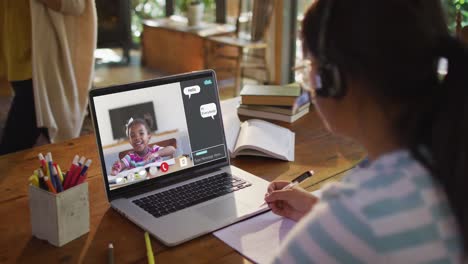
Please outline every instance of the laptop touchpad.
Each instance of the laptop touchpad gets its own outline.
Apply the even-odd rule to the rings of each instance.
[[[226,199],[220,200],[207,205],[196,209],[201,215],[209,219],[214,221],[218,221],[222,219],[235,218],[246,214],[249,210],[248,206],[239,201],[236,202],[235,198],[231,197]]]

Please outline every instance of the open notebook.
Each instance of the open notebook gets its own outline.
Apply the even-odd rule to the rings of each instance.
[[[235,110],[239,104],[239,99],[235,98],[221,103],[223,117],[223,122],[225,131],[227,146],[232,157],[243,155],[264,156],[289,161],[294,161],[295,133],[286,128],[273,124],[269,122],[257,119],[252,119],[242,122],[240,122]]]
[[[252,261],[258,263],[267,263],[271,261],[273,254],[279,250],[281,244],[296,223],[295,221],[276,215],[270,211],[251,218],[212,233],[218,238]],[[311,193],[318,197],[321,197],[321,191],[318,190]]]

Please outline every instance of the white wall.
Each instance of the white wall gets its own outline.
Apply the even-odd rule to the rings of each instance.
[[[179,83],[164,85],[112,94],[94,97],[94,102],[96,113],[96,117],[99,128],[102,146],[105,146],[117,143],[117,141],[113,139],[109,113],[110,109],[118,108],[138,104],[143,102],[147,102],[152,100],[154,105],[158,132],[162,132],[176,129],[180,132],[187,132],[187,127],[182,98],[181,88]]]

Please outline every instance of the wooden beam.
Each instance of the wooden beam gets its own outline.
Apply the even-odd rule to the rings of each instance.
[[[284,0],[275,0],[274,21],[274,72],[274,76],[273,80],[274,84],[281,84],[281,61],[282,63],[281,56],[282,49],[283,23],[283,11]]]
[[[274,78],[271,80],[276,84],[284,84],[292,82],[294,80],[291,68],[293,67],[295,58],[295,46],[296,32],[297,0],[275,0],[274,21],[273,23],[274,27]]]
[[[215,7],[216,19],[216,23],[220,23],[222,24],[226,23],[226,15],[227,11],[226,10],[227,6],[226,4],[226,0],[215,0]]]

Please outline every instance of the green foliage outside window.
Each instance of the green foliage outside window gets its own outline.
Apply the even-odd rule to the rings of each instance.
[[[131,29],[134,43],[140,43],[140,38],[142,31],[142,20],[147,19],[161,18],[165,16],[165,10],[166,0],[131,0]],[[183,16],[187,9],[187,5],[191,2],[202,2],[205,7],[205,12],[206,20],[213,22],[215,17],[214,11],[215,7],[215,0],[201,0],[197,1],[189,0],[175,0],[175,13]]]
[[[131,12],[131,28],[133,40],[134,43],[140,43],[140,38],[142,31],[142,20],[163,17],[165,16],[165,0],[131,0],[131,5],[132,9]]]
[[[456,14],[458,10],[460,10],[462,17],[462,26],[467,26],[468,24],[468,0],[442,0],[442,3],[444,7],[446,12],[448,25],[451,32],[455,32],[456,20]]]

